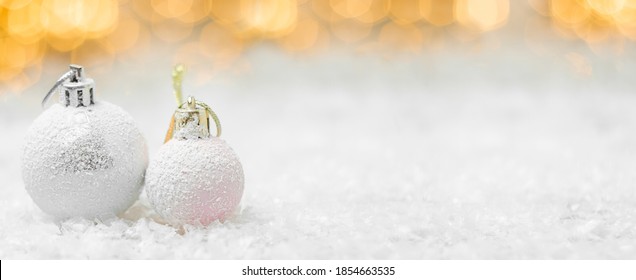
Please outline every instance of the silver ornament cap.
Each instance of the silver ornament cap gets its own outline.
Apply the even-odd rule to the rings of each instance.
[[[94,93],[94,88],[95,84],[93,79],[84,76],[84,71],[83,66],[72,64],[70,66],[70,70],[61,77],[49,91],[42,102],[42,106],[44,106],[53,93],[61,87],[61,91],[59,102],[62,106],[83,107],[89,106],[95,104]]]

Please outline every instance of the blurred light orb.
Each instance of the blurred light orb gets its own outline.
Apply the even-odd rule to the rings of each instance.
[[[420,12],[425,20],[431,24],[435,26],[445,26],[450,24],[455,21],[454,7],[454,1],[420,0]]]
[[[587,0],[588,5],[595,11],[601,14],[608,15],[612,15],[617,13],[624,8],[626,0]]]
[[[582,1],[560,0],[552,0],[550,5],[551,9],[551,13],[554,18],[558,21],[565,24],[570,26],[574,26],[580,24],[586,20],[590,16],[591,12],[590,8]]]
[[[311,12],[315,15],[319,17],[320,19],[326,23],[337,21],[342,19],[343,17],[335,13],[331,5],[330,1],[322,0],[311,0]]]
[[[509,14],[509,4],[508,0],[457,0],[455,9],[455,13],[457,17],[457,21],[461,24],[467,27],[474,28],[480,31],[488,31],[503,26],[507,21]]]
[[[208,16],[211,10],[211,6],[212,2],[210,1],[194,1],[189,9],[183,14],[177,17],[179,20],[185,23],[195,24],[205,20]]]
[[[266,37],[276,38],[286,34],[292,31],[295,25],[297,18],[297,4],[295,0],[243,0],[244,2],[242,7],[243,19],[242,25],[248,34],[261,34]]]
[[[370,10],[373,0],[329,0],[330,5],[334,12],[345,18],[354,18],[360,16]]]
[[[418,21],[423,17],[420,11],[420,0],[410,1],[412,0],[391,0],[390,10],[391,18],[396,22],[401,24],[405,24],[412,23]]]
[[[16,88],[11,83],[23,85],[31,83],[35,76],[25,78],[24,71],[34,67],[41,67],[43,58],[48,54],[60,53],[72,57],[85,57],[108,66],[114,61],[123,57],[130,59],[133,52],[150,48],[154,38],[172,44],[180,44],[173,58],[183,57],[183,50],[199,49],[196,53],[211,67],[226,67],[235,61],[248,46],[264,41],[272,41],[287,52],[305,52],[309,50],[326,49],[334,37],[346,45],[355,45],[357,50],[375,51],[389,49],[409,52],[423,47],[444,48],[443,42],[448,39],[467,44],[474,44],[481,34],[495,30],[505,25],[510,17],[511,0],[213,0],[144,0],[140,1],[120,0],[1,0],[0,5],[0,39],[3,43],[2,49],[8,51],[10,55],[2,54],[0,58],[0,80],[5,81],[9,88]],[[541,24],[536,27],[555,33],[562,38],[583,40],[590,45],[605,42],[619,42],[622,46],[624,39],[636,41],[636,0],[527,0],[528,9],[542,16],[538,18],[550,24]],[[109,59],[101,60],[94,56],[77,54],[86,52],[92,46],[97,46],[95,51],[108,54]],[[539,37],[550,36],[545,32],[532,32]],[[421,42],[424,46],[414,46],[410,42]],[[397,34],[388,34],[391,29]]]
[[[41,9],[40,4],[36,2],[29,5],[24,5],[11,10],[7,15],[7,21],[6,30],[9,35],[25,43],[34,43],[40,40],[44,34],[44,29],[40,20],[40,13]]]
[[[151,0],[151,6],[155,12],[163,17],[168,18],[173,18],[181,16],[187,13],[191,9],[193,4],[193,0]]]
[[[2,6],[8,9],[13,10],[22,8],[32,2],[32,0],[2,0],[4,1],[0,2],[0,6]]]
[[[223,25],[228,25],[239,21],[243,18],[242,9],[243,4],[244,6],[243,0],[216,0],[211,2],[210,15],[214,21],[219,23]]]
[[[363,13],[357,16],[356,15],[356,19],[364,23],[374,23],[379,21],[385,18],[388,14],[390,10],[390,0],[374,0],[369,3],[368,9]]]
[[[550,13],[556,25],[555,29],[562,33],[567,32],[575,34],[575,37],[583,40],[591,45],[606,41],[617,36],[623,36],[632,40],[636,39],[636,0],[548,0]]]

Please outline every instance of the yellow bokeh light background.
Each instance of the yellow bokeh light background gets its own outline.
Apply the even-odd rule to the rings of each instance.
[[[0,0],[0,81],[15,90],[23,89],[38,81],[44,60],[49,57],[65,57],[71,62],[111,64],[116,60],[129,58],[132,53],[151,50],[156,44],[173,45],[177,47],[172,58],[176,61],[196,63],[202,56],[217,68],[231,65],[249,46],[265,41],[271,42],[285,52],[307,54],[324,51],[337,44],[356,48],[370,52],[395,52],[420,53],[428,46],[443,46],[439,34],[464,34],[460,42],[465,42],[506,26],[509,20],[511,7],[519,2],[506,0],[216,0],[212,1],[192,0]],[[572,38],[589,43],[596,43],[613,38],[636,40],[636,0],[528,0],[529,5],[548,22],[553,31],[565,39]]]

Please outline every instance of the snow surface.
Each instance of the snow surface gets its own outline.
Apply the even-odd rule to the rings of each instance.
[[[42,82],[25,93],[0,95],[0,258],[145,259],[200,258],[223,259],[421,259],[492,259],[589,259],[636,258],[636,96],[633,77],[636,59],[630,51],[619,58],[598,56],[582,48],[578,51],[589,60],[593,76],[586,77],[576,73],[561,53],[537,55],[528,51],[451,54],[442,53],[410,57],[381,58],[345,52],[296,59],[265,47],[248,52],[243,70],[221,74],[208,82],[198,82],[195,68],[186,74],[185,91],[212,106],[224,126],[223,137],[241,158],[245,173],[245,189],[240,212],[224,224],[178,229],[162,224],[147,207],[146,195],[121,218],[100,222],[78,219],[56,221],[37,208],[24,189],[20,173],[20,157],[26,128],[40,112],[39,102],[51,82],[66,69],[64,63],[45,65]],[[119,105],[132,114],[147,139],[151,161],[161,144],[174,106],[170,82],[171,61],[157,59],[138,66],[116,62],[112,71],[87,68],[87,74],[96,80],[97,97]]]

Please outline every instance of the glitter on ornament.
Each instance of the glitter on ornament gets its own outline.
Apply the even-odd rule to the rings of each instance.
[[[96,101],[94,97],[94,83],[92,79],[83,77],[82,67],[72,65],[71,70],[59,80],[43,101],[43,105],[59,85],[63,88],[59,103],[53,105],[39,116],[33,123],[27,132],[22,163],[22,172],[25,188],[36,204],[45,212],[59,218],[81,217],[90,218],[104,218],[111,217],[123,212],[137,200],[144,181],[144,173],[148,163],[148,158],[145,140],[129,114],[119,107],[104,101]]]
[[[244,176],[242,166],[236,154],[224,140],[216,137],[210,137],[206,139],[174,139],[163,145],[157,155],[152,160],[147,171],[146,190],[149,200],[156,212],[170,223],[175,225],[188,224],[199,224],[206,225],[216,220],[225,218],[235,210],[239,204],[243,193],[244,185]]]
[[[146,191],[148,199],[156,212],[170,223],[174,225],[195,224],[207,225],[216,220],[223,220],[236,210],[240,202],[244,188],[244,175],[242,167],[237,155],[225,141],[219,138],[221,130],[220,122],[212,110],[205,104],[190,97],[174,113],[165,143],[150,163],[146,175]],[[217,136],[211,136],[209,130],[209,118],[214,119],[217,129]],[[177,100],[180,95],[180,89],[176,89]]]

